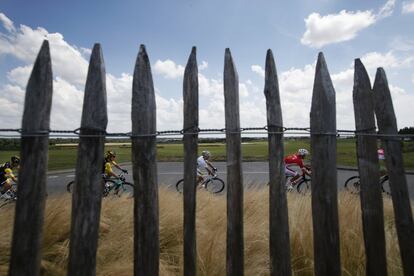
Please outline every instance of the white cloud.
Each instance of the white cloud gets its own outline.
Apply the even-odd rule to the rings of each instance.
[[[377,15],[377,18],[380,19],[391,16],[393,12],[395,5],[396,0],[388,0],[380,9]]]
[[[375,17],[371,11],[357,12],[350,12],[343,10],[336,14],[331,14],[326,16],[322,16],[318,13],[312,13],[305,19],[306,27],[306,31],[301,39],[301,43],[312,47],[319,48],[325,45],[354,39],[359,31],[375,23]]]
[[[92,51],[92,49],[83,47],[81,47],[80,50],[82,54],[86,57],[89,57],[91,55]]]
[[[251,68],[252,71],[256,73],[260,76],[264,78],[265,76],[265,70],[259,65],[252,65]]]
[[[46,38],[49,42],[52,60],[52,67],[54,75],[62,78],[81,87],[84,84],[87,71],[88,63],[76,47],[68,44],[60,33],[50,33],[43,28],[33,29],[22,24],[18,30],[4,34],[0,38],[0,55],[10,55],[15,57],[27,64],[32,64],[36,57],[42,43]]]
[[[11,32],[15,31],[15,28],[13,23],[5,14],[1,13],[0,14],[0,21],[4,27],[8,32]]]
[[[200,71],[204,70],[208,68],[208,62],[207,62],[203,60],[201,64],[201,65],[198,66],[198,68]]]
[[[32,70],[32,66],[28,66],[30,65],[22,67],[17,67],[8,72],[7,76],[10,82],[11,82],[20,86],[21,87],[25,87],[28,81],[30,74]]]
[[[279,86],[282,109],[283,124],[288,127],[305,127],[309,126],[309,112],[311,104],[312,91],[315,67],[314,65],[305,65],[302,69],[292,68],[279,74]]]
[[[368,53],[361,57],[361,60],[364,64],[368,71],[376,70],[377,67],[382,67],[386,69],[397,68],[403,68],[409,66],[413,63],[414,57],[412,56],[401,58],[396,56],[392,50],[384,54],[376,52],[372,52]]]
[[[0,85],[0,117],[9,119],[1,123],[1,127],[8,127],[15,128],[20,127],[26,85],[30,75],[35,58],[44,39],[49,39],[52,58],[52,69],[54,74],[51,125],[51,129],[74,129],[79,127],[83,105],[84,85],[86,78],[88,63],[85,56],[90,55],[90,49],[74,46],[66,42],[60,33],[50,33],[44,28],[33,29],[22,24],[19,29],[12,32],[6,28],[7,32],[0,32],[0,55],[12,56],[20,60],[24,65],[11,69],[7,74],[8,83]],[[132,77],[129,73],[115,76],[108,73],[106,78],[108,110],[108,131],[112,132],[131,131],[130,109],[131,111]],[[182,128],[182,103],[174,99],[166,99],[157,93],[156,99],[158,108],[157,124],[159,129]],[[4,23],[6,16],[0,18],[4,25]],[[13,22],[10,21],[7,26],[13,26]],[[175,69],[181,70],[181,66],[175,66]]]
[[[154,71],[155,73],[163,76],[168,79],[175,79],[183,77],[184,73],[184,68],[182,65],[178,65],[173,61],[169,59],[165,60],[166,61],[157,60],[154,66]]]
[[[319,48],[325,45],[351,40],[357,36],[359,32],[375,23],[381,19],[389,16],[392,14],[395,4],[395,0],[388,0],[380,9],[376,15],[372,10],[362,11],[349,11],[343,10],[336,14],[330,14],[322,16],[318,13],[311,13],[305,20],[306,30],[301,39],[301,43],[315,48]]]
[[[6,84],[0,88],[0,95],[8,95],[6,96],[0,96],[0,118],[8,118],[7,120],[3,120],[1,125],[7,128],[20,128],[21,118],[17,122],[16,118],[20,118],[23,110],[23,105],[25,92],[22,88],[16,85]],[[18,125],[15,124],[18,123]]]
[[[199,93],[201,96],[205,96],[210,98],[214,98],[221,97],[223,92],[223,85],[221,81],[213,78],[208,78],[204,75],[200,73],[199,73],[198,77],[199,87]]]
[[[414,2],[412,1],[409,2],[405,1],[402,4],[402,13],[404,14],[413,13],[414,11]]]
[[[24,88],[31,72],[32,64],[44,35],[50,38],[54,76],[54,90],[51,121],[51,129],[73,129],[79,127],[87,68],[86,52],[79,47],[71,45],[59,34],[50,34],[43,28],[32,29],[23,25],[14,33],[0,33],[0,54],[13,56],[23,61],[23,65],[10,70],[7,75],[7,83],[0,85],[0,117],[9,119],[2,123],[2,127],[20,127],[25,92]],[[279,79],[284,125],[292,127],[309,126],[309,112],[311,103],[315,65],[311,64],[298,68],[292,68],[279,74]],[[132,75],[125,73],[117,76],[107,73],[108,120],[108,132],[127,132],[131,130],[131,122],[130,115],[131,105]],[[224,128],[224,100],[222,79],[209,77],[203,73],[199,73],[200,112],[200,128]],[[239,83],[241,127],[264,126],[266,122],[266,105],[262,87],[258,88],[252,80],[248,79]],[[336,90],[337,108],[337,128],[353,128],[354,123],[352,103],[353,67],[344,70],[331,75]],[[162,95],[162,91],[156,90],[157,118],[157,129],[182,129],[183,103],[181,98],[168,98]],[[363,55],[362,59],[370,73],[375,73],[376,67],[381,66],[392,68],[399,68],[412,64],[412,59],[399,57],[396,52],[385,53],[374,52]],[[411,106],[414,101],[412,94],[395,85],[390,85],[399,122],[402,126],[411,125]],[[157,72],[173,81],[183,75],[184,67],[171,60],[158,61]],[[253,65],[250,70],[264,77],[264,71],[260,65]],[[81,72],[73,73],[64,66],[70,66],[72,70]],[[202,62],[200,67],[207,66],[207,62]]]
[[[81,114],[82,110],[84,93],[74,85],[63,79],[59,77],[56,77],[53,82],[53,97],[52,102],[51,125],[51,129],[75,129],[80,127]]]
[[[240,83],[239,86],[239,93],[240,97],[248,97],[249,95],[249,93],[247,85],[244,83]]]

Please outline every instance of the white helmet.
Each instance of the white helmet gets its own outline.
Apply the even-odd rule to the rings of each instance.
[[[308,150],[301,148],[303,149],[299,149],[298,151],[298,155],[305,156],[309,154]]]
[[[202,156],[205,158],[209,158],[210,156],[210,152],[206,150],[202,151]]]

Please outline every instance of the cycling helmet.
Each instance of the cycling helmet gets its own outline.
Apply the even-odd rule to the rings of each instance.
[[[14,165],[19,165],[20,163],[20,158],[17,156],[12,156],[11,159],[11,164]]]
[[[305,156],[309,154],[308,150],[301,148],[303,149],[299,149],[298,151],[298,155]]]
[[[105,159],[108,159],[112,157],[116,157],[116,153],[113,151],[107,151],[105,155]]]
[[[206,150],[202,151],[202,156],[205,158],[209,158],[210,156],[210,152]]]

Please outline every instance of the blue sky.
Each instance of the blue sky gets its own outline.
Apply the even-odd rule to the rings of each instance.
[[[222,127],[224,123],[223,111],[222,78],[224,49],[229,46],[239,72],[242,126],[261,126],[266,124],[263,91],[263,70],[266,51],[270,47],[274,52],[279,75],[284,122],[288,126],[308,126],[315,60],[319,51],[324,52],[337,94],[338,128],[353,128],[352,96],[353,58],[361,57],[373,79],[376,67],[383,66],[388,75],[400,127],[413,125],[409,110],[414,98],[413,84],[414,46],[414,35],[409,31],[414,22],[414,1],[330,1],[326,0],[306,1],[269,1],[265,0],[247,1],[190,0],[136,1],[41,1],[1,0],[0,5],[0,111],[0,115],[11,117],[1,127],[19,126],[25,86],[34,59],[43,37],[48,38],[51,44],[55,94],[52,110],[52,128],[74,128],[79,125],[83,90],[90,50],[96,41],[102,44],[108,77],[109,130],[130,131],[130,120],[131,76],[139,44],[146,44],[151,60],[157,96],[159,129],[182,128],[182,72],[192,46],[197,46],[200,69],[200,123],[202,127]]]

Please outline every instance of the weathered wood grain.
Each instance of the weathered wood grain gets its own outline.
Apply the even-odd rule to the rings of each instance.
[[[83,137],[81,136],[78,149],[78,154],[76,170],[75,182],[72,201],[72,219],[68,271],[68,275],[96,275],[96,254],[98,242],[102,192],[103,187],[102,174],[102,165],[104,158],[104,137]],[[104,135],[106,130],[108,120],[107,115],[106,78],[105,67],[101,48],[100,44],[95,44],[91,55],[86,83],[85,90],[80,133],[82,135]]]
[[[374,136],[357,136],[357,157],[361,188],[360,192],[363,228],[366,259],[366,275],[387,275],[386,256],[383,210],[382,191],[379,179],[380,178],[377,150],[377,138]],[[374,96],[371,87],[369,77],[360,59],[355,59],[354,76],[353,97],[356,131],[359,132],[375,134]]]
[[[183,227],[184,231],[184,275],[196,275],[197,268],[196,265],[197,254],[196,247],[196,207],[197,157],[198,135],[195,131],[198,129],[199,120],[198,111],[198,70],[196,56],[196,48],[193,47],[184,72],[183,88],[184,110],[184,135],[183,139],[184,147],[184,223]],[[185,133],[196,133],[190,135]]]
[[[285,182],[284,153],[283,134],[268,133],[269,171],[269,238],[271,275],[291,275],[290,247],[287,201],[286,195]],[[270,49],[267,51],[265,71],[265,84],[264,93],[266,97],[267,117],[268,132],[283,132],[283,124],[280,97],[277,73],[272,51]]]
[[[13,235],[9,274],[12,276],[23,276],[21,275],[34,276],[39,275],[41,255],[41,247],[43,228],[45,200],[46,194],[46,178],[48,159],[48,132],[50,124],[50,117],[53,88],[53,79],[49,46],[49,42],[45,40],[42,45],[34,65],[26,90],[22,126],[21,151],[21,167],[19,173],[19,178]],[[30,135],[35,133],[35,137]],[[36,136],[39,132],[40,136]]]
[[[227,170],[227,182],[228,186],[227,195],[227,275],[239,276],[244,274],[244,256],[243,252],[244,248],[243,237],[243,188],[242,165],[241,139],[240,128],[239,103],[239,90],[238,75],[229,49],[227,48],[225,52],[224,81],[225,115],[226,138]]]
[[[403,268],[405,276],[414,275],[414,227],[411,206],[408,192],[403,159],[401,140],[389,137],[381,138],[385,153],[385,161],[388,173],[394,212],[396,226]],[[375,112],[378,124],[380,134],[391,135],[398,135],[398,130],[392,100],[385,71],[381,68],[378,68],[376,74],[373,90],[375,103]]]
[[[159,271],[159,217],[156,151],[156,131],[156,106],[154,89],[149,59],[144,45],[141,45],[136,62],[133,79],[132,100],[132,135],[148,135],[150,136],[136,137],[132,137],[132,149],[133,177],[135,186],[134,209],[134,275],[141,276],[158,275]]]
[[[312,174],[312,213],[313,223],[315,275],[321,275],[332,276],[341,274],[340,257],[338,216],[337,189],[336,150],[336,117],[335,92],[323,54],[319,53],[316,69],[315,76],[310,117],[311,132]]]

